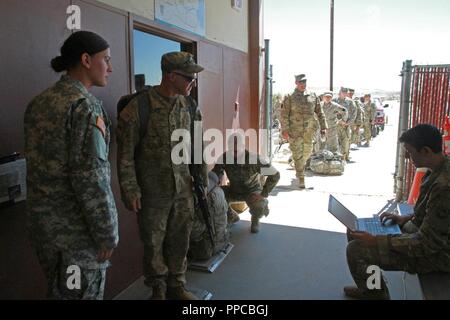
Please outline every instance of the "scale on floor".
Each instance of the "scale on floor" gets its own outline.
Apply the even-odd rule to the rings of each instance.
[[[211,273],[215,271],[227,256],[230,252],[234,246],[231,243],[227,243],[224,248],[215,255],[208,260],[193,260],[188,262],[188,268],[192,270],[207,272]]]

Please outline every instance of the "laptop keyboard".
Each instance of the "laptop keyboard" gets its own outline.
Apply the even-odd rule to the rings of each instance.
[[[365,220],[364,224],[366,231],[372,234],[382,234],[385,232],[385,228],[383,228],[379,222],[372,219],[370,220]]]
[[[380,218],[361,218],[359,219],[358,220],[358,229],[362,231],[365,231],[372,234],[395,234],[400,233],[400,231],[398,225],[384,226],[382,226],[380,221],[378,219]]]

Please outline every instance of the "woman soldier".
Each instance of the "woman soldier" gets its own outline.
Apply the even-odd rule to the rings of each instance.
[[[110,184],[110,165],[108,161],[111,122],[100,101],[87,91],[94,86],[105,87],[112,70],[109,45],[103,38],[92,32],[80,31],[72,34],[64,43],[61,49],[61,55],[50,61],[54,71],[58,72],[67,71],[58,82],[33,99],[26,109],[24,121],[28,195],[27,208],[27,224],[31,240],[47,279],[48,286],[47,297],[54,299],[103,299],[106,269],[109,265],[109,259],[118,242],[117,212]]]

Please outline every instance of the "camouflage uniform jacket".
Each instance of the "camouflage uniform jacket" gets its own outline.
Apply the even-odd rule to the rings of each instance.
[[[338,125],[338,121],[341,120],[345,121],[348,117],[348,112],[346,108],[336,103],[331,101],[328,105],[323,102],[321,102],[321,106],[324,112],[326,119],[327,124],[329,128],[332,128],[337,126]]]
[[[246,150],[245,153],[245,164],[239,164],[238,160],[228,151],[218,158],[217,163],[213,169],[220,179],[223,176],[225,171],[230,182],[230,192],[234,194],[243,195],[258,192],[264,197],[268,197],[268,195],[276,185],[280,178],[280,173],[265,161],[263,162],[259,156]],[[273,170],[275,174],[268,175],[263,187],[261,181],[262,169],[264,168]],[[253,159],[254,160],[252,165],[249,161]]]
[[[141,140],[139,127],[140,123],[139,114],[138,97],[134,98],[122,111],[119,116],[117,137],[118,145],[118,172],[121,191],[123,201],[127,203],[138,197],[144,197],[148,199],[171,199],[176,195],[183,197],[192,196],[192,180],[188,163],[184,162],[180,164],[173,163],[171,157],[172,149],[180,142],[171,140],[173,132],[178,129],[184,129],[189,135],[191,131],[191,116],[190,111],[192,100],[180,95],[173,98],[162,97],[152,86],[147,92],[150,103],[149,119],[145,136]],[[196,108],[194,119],[198,121],[202,119],[200,109]],[[207,177],[206,172],[203,176],[207,186]]]
[[[318,98],[314,93],[307,91],[301,92],[296,89],[292,95],[288,95],[284,100],[281,115],[281,119],[283,131],[287,131],[290,137],[297,138],[304,136],[305,133],[314,134],[318,128],[317,123],[318,121],[321,129],[328,129],[325,117]]]
[[[27,178],[28,196],[27,205],[32,239],[56,246],[65,251],[72,250],[83,256],[78,258],[95,258],[99,247],[114,248],[118,244],[118,231],[117,212],[113,195],[110,185],[110,165],[108,161],[111,122],[100,101],[90,94],[81,83],[64,75],[56,84],[33,99],[27,107],[24,118],[25,134],[25,148],[27,163]]]
[[[357,118],[361,120],[360,124],[354,124],[359,126],[361,125],[365,122],[364,107],[363,103],[358,99],[355,99],[354,102],[357,108]]]
[[[348,112],[348,118],[346,122],[346,123],[350,125],[359,123],[358,122],[357,115],[357,110],[356,106],[352,100],[348,98],[342,99],[337,98],[333,99],[333,102],[337,103],[346,108]]]
[[[372,123],[375,119],[377,109],[375,104],[371,102],[367,103],[369,104],[364,104],[364,114],[365,122],[368,123]]]
[[[377,240],[380,246],[381,250],[391,249],[411,257],[426,257],[432,265],[443,271],[450,272],[450,163],[450,158],[446,157],[445,162],[439,167],[425,176],[421,185],[420,194],[414,209],[414,214],[411,221],[419,228],[418,232],[411,234],[405,234],[393,236],[377,236]]]

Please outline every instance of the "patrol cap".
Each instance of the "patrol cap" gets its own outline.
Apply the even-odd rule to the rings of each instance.
[[[333,93],[330,91],[325,91],[323,94],[323,96],[328,96],[333,97]]]
[[[348,88],[342,87],[340,88],[340,92],[344,93],[348,93]]]
[[[348,92],[350,93],[354,93],[356,91],[354,89],[348,88]]]
[[[296,75],[295,78],[296,82],[305,82],[308,80],[305,78],[305,74],[298,74],[300,75]]]
[[[189,75],[194,75],[204,70],[204,68],[196,63],[192,54],[187,52],[170,52],[163,55],[161,59],[161,70],[164,72],[169,72],[178,71],[184,74]]]

